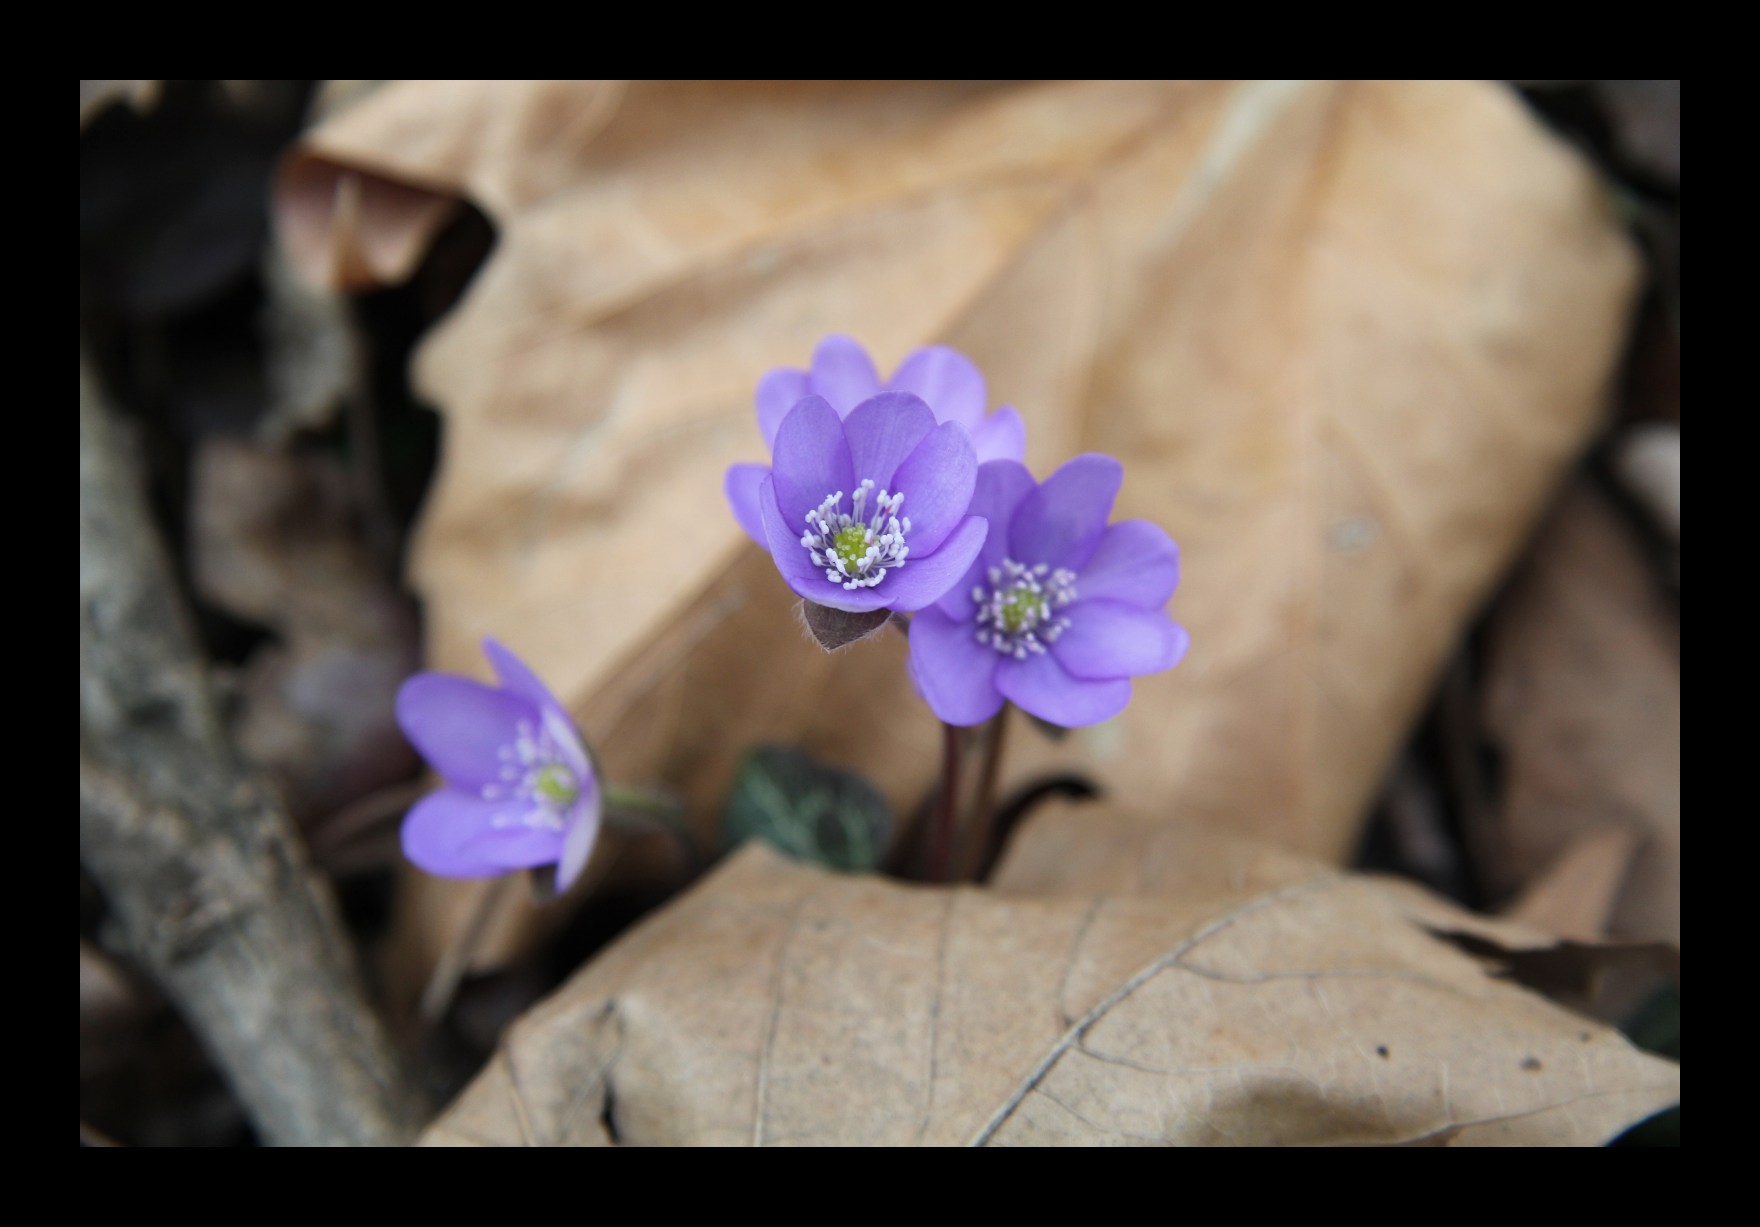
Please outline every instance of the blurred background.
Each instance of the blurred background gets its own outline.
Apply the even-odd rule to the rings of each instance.
[[[445,1102],[484,1064],[507,1025],[626,928],[693,882],[730,843],[724,822],[746,756],[761,743],[797,747],[825,770],[863,775],[882,796],[874,868],[907,873],[940,734],[904,679],[902,638],[823,657],[803,640],[773,566],[740,535],[720,495],[726,465],[763,458],[750,393],[771,366],[803,366],[826,332],[856,335],[887,371],[919,344],[954,344],[1026,418],[1035,473],[1082,449],[1116,453],[1128,466],[1118,514],[1156,519],[1182,544],[1185,573],[1170,611],[1194,636],[1185,664],[1145,680],[1118,721],[1057,739],[1017,730],[1001,785],[1003,840],[1040,805],[1077,799],[1204,823],[1324,862],[1410,878],[1460,903],[1579,943],[1675,949],[1679,942],[1680,91],[1678,82],[839,84],[83,81],[81,103],[81,392],[125,440],[232,748],[270,784],[311,863],[335,889],[373,1001],[434,1102]],[[518,650],[570,705],[611,779],[678,797],[683,821],[611,829],[579,889],[557,904],[424,877],[400,861],[398,820],[432,783],[392,719],[397,685],[424,666],[478,676],[485,633]],[[136,961],[128,926],[86,868],[81,846],[81,1113],[85,1144],[250,1144],[260,1135],[181,1017]],[[1678,954],[1577,985],[1577,1005],[1678,1061]],[[1636,1139],[1678,1143],[1678,1110]]]

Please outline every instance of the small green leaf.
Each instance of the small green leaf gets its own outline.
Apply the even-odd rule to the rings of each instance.
[[[724,837],[730,848],[748,838],[760,838],[790,857],[844,871],[859,872],[875,869],[886,852],[893,819],[885,799],[860,775],[819,764],[796,749],[766,745],[750,751],[742,762],[724,818]]]

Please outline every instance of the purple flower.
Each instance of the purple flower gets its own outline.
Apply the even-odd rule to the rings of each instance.
[[[428,672],[407,679],[397,695],[396,716],[406,736],[444,780],[447,786],[423,799],[407,814],[401,831],[405,855],[421,869],[442,877],[475,878],[556,863],[558,891],[568,888],[586,864],[601,823],[601,794],[586,747],[564,708],[527,666],[494,639],[484,638],[483,648],[501,683],[493,687],[458,676]]]
[[[781,423],[800,400],[813,395],[823,399],[844,419],[859,405],[883,391],[913,393],[931,408],[936,423],[957,423],[969,436],[978,464],[995,459],[1021,460],[1025,452],[1025,426],[1016,410],[1007,405],[986,416],[987,395],[984,378],[973,361],[946,345],[920,348],[909,355],[884,385],[865,349],[850,337],[835,334],[825,337],[815,349],[810,370],[775,368],[762,377],[755,394],[758,421],[766,446],[774,450]],[[737,464],[728,469],[725,493],[740,524],[758,544],[765,545],[756,490],[768,470],[760,464]]]
[[[978,468],[967,433],[953,422],[937,425],[931,409],[915,395],[888,392],[875,395],[854,408],[845,419],[817,394],[802,399],[784,418],[775,434],[774,471],[763,474],[754,496],[764,542],[786,581],[797,594],[820,605],[851,612],[921,609],[946,593],[972,565],[986,534],[985,520],[967,514]]]
[[[1184,656],[1190,636],[1161,611],[1178,584],[1179,549],[1162,529],[1146,521],[1107,522],[1122,479],[1122,464],[1107,455],[1089,454],[1073,458],[1040,484],[1016,461],[994,461],[980,466],[970,512],[987,518],[992,528],[977,560],[956,587],[911,620],[910,669],[915,686],[939,718],[951,725],[970,726],[994,717],[1006,699],[1046,722],[1068,727],[1091,725],[1119,713],[1131,699],[1131,677],[1169,669]]]

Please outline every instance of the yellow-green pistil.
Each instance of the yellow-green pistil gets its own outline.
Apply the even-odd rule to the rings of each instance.
[[[540,798],[558,805],[568,805],[573,803],[579,795],[578,784],[572,772],[566,767],[557,763],[550,763],[538,768],[532,782],[532,789]]]
[[[1010,634],[1032,628],[1046,612],[1044,598],[1039,592],[1025,589],[1017,589],[1003,597],[999,604],[998,619],[1003,629]]]
[[[1069,617],[1059,612],[1076,601],[1075,572],[1061,568],[1053,570],[1046,564],[1028,566],[1007,558],[987,571],[989,585],[977,584],[970,592],[976,607],[976,639],[1000,653],[1022,660],[1033,654],[1040,654],[1072,624]]]
[[[865,525],[857,523],[841,528],[835,535],[832,542],[833,551],[845,565],[843,569],[846,573],[853,573],[866,555],[869,548],[869,534]]]
[[[910,551],[905,539],[911,528],[911,520],[898,514],[904,499],[903,492],[876,491],[874,480],[864,478],[851,493],[852,512],[841,512],[842,491],[832,493],[805,517],[805,529],[799,541],[817,567],[825,568],[826,579],[849,591],[876,586],[890,570],[904,566]]]

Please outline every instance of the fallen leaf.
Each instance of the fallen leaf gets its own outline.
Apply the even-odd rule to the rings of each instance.
[[[422,345],[415,377],[446,415],[442,466],[413,554],[438,668],[468,669],[481,634],[518,635],[521,649],[570,701],[613,778],[673,788],[707,828],[747,744],[788,740],[882,781],[897,812],[908,814],[934,773],[936,729],[899,667],[903,645],[887,635],[830,659],[800,641],[789,592],[722,505],[721,474],[731,461],[760,459],[751,389],[769,366],[802,364],[824,332],[855,333],[888,369],[915,345],[946,341],[980,362],[995,402],[1019,406],[1039,473],[1088,448],[1128,458],[1118,515],[1155,518],[1183,545],[1184,579],[1172,613],[1192,631],[1192,652],[1176,671],[1137,682],[1133,706],[1118,720],[1013,758],[1005,784],[1052,769],[1085,771],[1156,812],[1205,815],[1327,858],[1342,858],[1441,661],[1526,534],[1558,474],[1591,429],[1623,331],[1637,264],[1593,174],[1500,87],[1478,84],[578,84],[391,84],[314,133],[291,166],[338,166],[475,201],[500,229],[497,249],[457,309]],[[440,946],[461,921],[438,888],[407,942]],[[311,250],[336,249],[319,226]]]
[[[403,281],[413,272],[428,245],[457,213],[459,201],[447,194],[307,156],[284,168],[276,185],[277,226],[289,258],[304,268],[316,289],[354,292]]]
[[[1467,912],[1409,878],[1376,877],[1377,894],[1408,921],[1474,955],[1488,972],[1526,985],[1574,1011],[1612,1022],[1623,1020],[1635,1004],[1661,984],[1680,985],[1679,951],[1667,943],[1609,940],[1584,915],[1596,900],[1608,902],[1616,848],[1591,849],[1556,869],[1565,879],[1523,906],[1496,917]],[[1273,889],[1307,879],[1315,870],[1314,863],[1266,845],[1226,835],[1209,826],[1167,819],[1151,813],[1067,802],[1039,807],[992,877],[992,886],[1006,894],[1152,896],[1174,900]]]
[[[1064,878],[1048,867],[1076,848],[1065,832],[1048,851],[1013,850],[1000,875],[1008,890],[928,888],[811,870],[752,843],[686,895],[627,934],[509,1030],[490,1065],[424,1135],[426,1144],[1599,1144],[1678,1099],[1679,1066],[1637,1051],[1617,1033],[1507,982],[1409,916],[1404,885],[1353,877],[1281,852],[1164,823],[1128,825],[1161,851],[1120,894],[1087,892],[1096,859]],[[1136,850],[1129,841],[1099,859],[1125,867]]]
[[[1493,889],[1511,895],[1534,881],[1583,839],[1617,830],[1643,843],[1605,922],[1610,936],[1680,942],[1680,681],[1679,626],[1631,535],[1610,506],[1586,483],[1569,491],[1491,622],[1486,705],[1488,732],[1503,754],[1505,793],[1489,845],[1502,851],[1497,863],[1487,866]],[[1592,876],[1573,880],[1598,893],[1606,888]],[[1569,907],[1581,914],[1598,906],[1592,899]]]
[[[1643,845],[1642,837],[1630,827],[1615,826],[1589,831],[1569,843],[1551,865],[1530,881],[1505,913],[1513,920],[1563,936],[1586,941],[1598,940],[1606,935],[1614,909],[1634,859]]]

